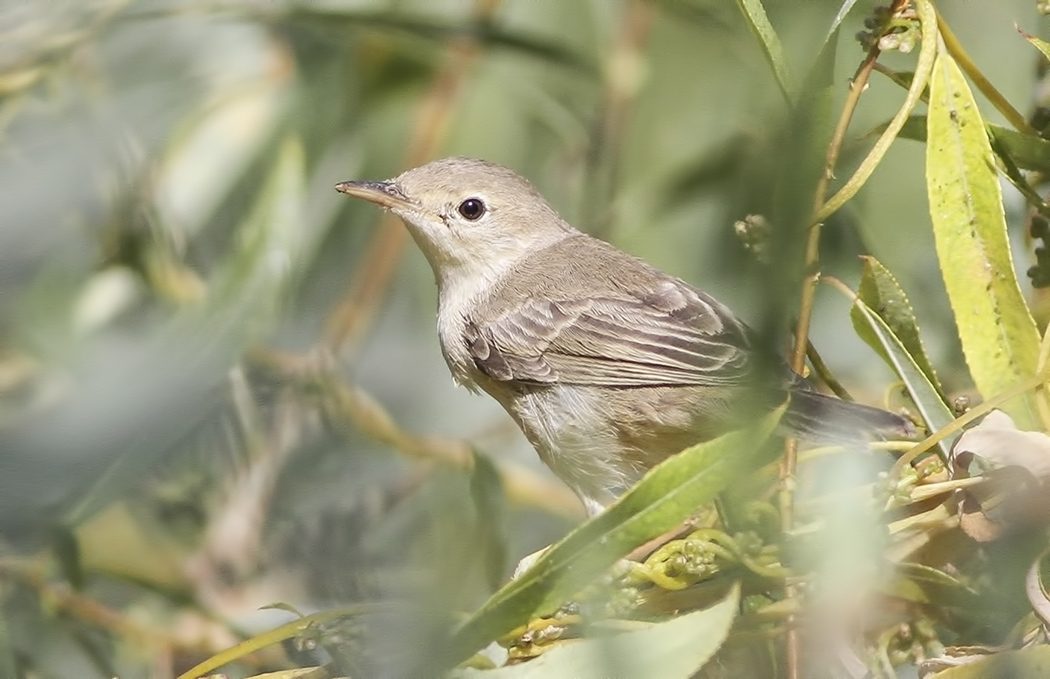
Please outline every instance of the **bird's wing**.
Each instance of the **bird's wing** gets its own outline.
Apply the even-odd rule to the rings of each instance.
[[[656,290],[634,295],[614,293],[579,299],[534,299],[486,323],[468,322],[465,340],[476,367],[491,378],[501,381],[631,387],[667,385],[726,386],[744,382],[751,372],[749,330],[715,300],[674,279],[664,281]]]

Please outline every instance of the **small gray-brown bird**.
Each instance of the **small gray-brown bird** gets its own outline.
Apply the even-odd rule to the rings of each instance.
[[[913,436],[915,431],[906,418],[878,409],[818,394],[779,360],[767,361],[758,356],[752,331],[714,298],[567,224],[528,181],[503,166],[471,158],[447,158],[418,167],[386,182],[348,181],[336,185],[338,191],[381,205],[401,217],[431,264],[439,290],[437,325],[442,352],[456,381],[472,390],[483,389],[507,410],[547,465],[576,492],[593,516],[659,462],[689,446],[747,424],[749,418],[773,409],[791,396],[781,428],[806,439],[833,440]]]

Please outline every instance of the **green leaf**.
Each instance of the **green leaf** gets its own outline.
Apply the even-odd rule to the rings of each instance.
[[[1010,253],[1000,187],[986,127],[962,73],[952,57],[942,47],[939,51],[931,78],[927,139],[927,187],[938,257],[968,365],[977,388],[986,399],[1035,374],[1040,337],[1019,287]],[[1030,395],[1003,405],[1021,429],[1030,429],[1037,420]]]
[[[657,677],[664,679],[689,679],[718,651],[728,634],[739,607],[739,587],[734,587],[722,601],[709,608],[648,626],[640,630],[576,642],[556,648],[529,662],[493,670],[465,669],[452,673],[449,679],[603,679],[610,677],[625,679]]]
[[[457,629],[445,648],[444,666],[450,667],[462,661],[491,641],[539,615],[551,612],[602,574],[619,559],[648,540],[672,529],[749,470],[752,457],[771,434],[782,414],[781,408],[747,430],[741,430],[687,449],[657,466],[607,510],[580,526],[551,548],[527,571],[497,592]]]
[[[1050,173],[1050,140],[1045,139],[993,124],[987,124],[986,129],[992,140],[993,150],[1000,156],[1006,155],[1019,169]],[[927,140],[927,115],[912,115],[902,128],[899,135],[903,138],[924,142]]]
[[[863,265],[858,295],[862,301],[882,319],[937,392],[944,400],[944,392],[923,346],[916,318],[910,302],[893,275],[874,257],[862,257]],[[859,323],[856,315],[860,313],[856,308],[850,313],[854,314],[854,326],[859,332],[868,326]],[[868,343],[886,357],[883,345]]]
[[[1015,651],[1007,651],[998,653],[932,674],[926,675],[926,679],[980,679],[1029,678],[1050,676],[1050,646],[1043,645],[1031,647]]]
[[[787,102],[792,102],[794,97],[794,88],[793,79],[786,61],[781,44],[776,32],[770,22],[760,0],[737,0],[738,5],[750,29],[758,39],[764,55],[771,67],[778,86]]]
[[[854,308],[851,312],[851,319],[860,337],[882,355],[904,384],[924,421],[931,431],[936,431],[946,426],[954,420],[953,414],[947,407],[938,391],[882,318],[868,307],[861,299],[857,298],[854,302]],[[947,461],[950,455],[950,447],[953,439],[937,443],[941,459]]]

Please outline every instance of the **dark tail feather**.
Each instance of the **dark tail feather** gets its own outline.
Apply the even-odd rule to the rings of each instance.
[[[802,389],[794,389],[791,393],[791,401],[780,425],[790,433],[804,439],[818,442],[841,443],[893,439],[913,439],[916,435],[916,429],[910,421],[900,415],[877,408]]]

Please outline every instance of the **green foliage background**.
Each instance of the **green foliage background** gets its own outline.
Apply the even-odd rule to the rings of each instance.
[[[377,211],[331,190],[342,179],[385,179],[430,157],[472,155],[503,163],[526,175],[571,222],[723,298],[754,325],[780,327],[797,312],[796,290],[778,283],[799,276],[801,258],[787,247],[773,273],[754,262],[733,234],[733,221],[780,210],[805,159],[773,73],[735,3],[692,0],[569,2],[558,0],[269,1],[109,0],[34,3],[7,0],[0,15],[0,598],[0,667],[41,677],[169,676],[248,634],[286,620],[287,612],[254,610],[281,601],[306,610],[383,597],[409,602],[415,610],[473,610],[504,580],[516,559],[561,537],[581,516],[573,498],[541,466],[497,405],[452,386],[435,339],[433,275],[396,223],[380,225]],[[828,221],[822,245],[822,271],[856,283],[863,253],[872,253],[894,273],[915,306],[933,362],[950,394],[970,387],[934,252],[920,143],[898,141],[858,197]],[[1022,111],[1035,97],[1038,56],[1012,24],[1038,34],[1043,27],[1031,0],[946,3],[940,8],[982,71]],[[847,302],[821,289],[813,339],[836,374],[866,400],[876,402],[891,376],[849,328]],[[809,71],[840,2],[765,3],[797,78]],[[852,124],[837,179],[848,177],[871,143],[861,134],[890,118],[903,96],[899,86],[876,74]],[[392,620],[378,656],[414,664],[447,627],[445,619],[420,624]],[[873,7],[860,2],[843,24],[834,63],[836,113],[863,52],[850,38]],[[1019,244],[1025,206],[1007,193],[1007,224]],[[243,675],[281,661],[276,653],[238,669]],[[882,61],[907,71],[913,57],[893,54]],[[989,122],[1003,122],[980,101]]]

